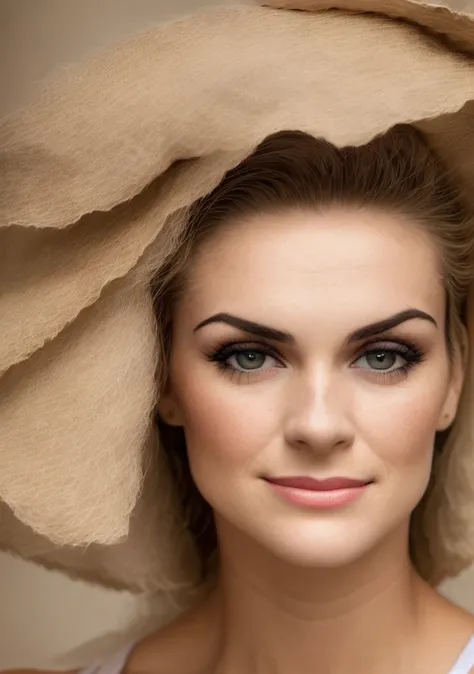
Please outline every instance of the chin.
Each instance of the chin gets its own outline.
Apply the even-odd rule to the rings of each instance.
[[[295,567],[321,569],[333,569],[352,564],[367,554],[371,546],[365,546],[362,540],[354,540],[317,537],[310,540],[296,541],[293,537],[291,541],[273,541],[272,545],[266,542],[267,549],[274,556]]]
[[[252,531],[247,533],[259,547],[264,548],[271,556],[293,566],[308,569],[335,569],[348,566],[381,555],[392,560],[396,558],[398,554],[403,555],[408,546],[408,534],[410,517],[409,513],[390,518],[388,522],[381,519],[370,521],[366,513],[365,517],[343,516],[339,513],[336,517],[323,518],[318,521],[312,518],[301,521],[284,521],[269,527],[267,522],[253,522]]]

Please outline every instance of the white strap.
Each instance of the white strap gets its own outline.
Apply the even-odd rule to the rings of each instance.
[[[469,641],[456,662],[454,666],[451,670],[449,674],[469,674],[473,666],[474,668],[474,635]]]

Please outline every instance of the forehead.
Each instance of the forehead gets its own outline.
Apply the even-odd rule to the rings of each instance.
[[[196,255],[189,277],[189,287],[184,299],[191,313],[257,306],[273,307],[295,305],[319,313],[331,307],[350,309],[375,304],[382,309],[398,311],[408,304],[435,311],[443,306],[444,293],[440,277],[439,255],[429,234],[421,226],[401,216],[379,211],[348,208],[323,212],[294,211],[255,215],[229,223],[215,233]]]

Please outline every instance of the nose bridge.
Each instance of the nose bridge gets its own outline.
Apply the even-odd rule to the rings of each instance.
[[[287,438],[290,443],[303,443],[320,450],[329,449],[342,442],[346,444],[352,441],[353,431],[351,394],[347,379],[343,372],[335,370],[330,364],[320,364],[296,377],[288,400],[289,410],[287,426]]]

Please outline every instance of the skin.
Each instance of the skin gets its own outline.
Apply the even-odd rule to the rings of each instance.
[[[190,270],[190,283],[173,314],[173,339],[168,386],[157,407],[162,418],[171,425],[184,426],[193,479],[215,512],[220,554],[218,585],[201,603],[167,627],[143,640],[131,655],[125,672],[184,674],[291,674],[298,671],[331,674],[447,674],[474,630],[474,618],[436,593],[415,573],[408,555],[409,519],[429,483],[435,433],[448,427],[455,415],[464,378],[460,353],[450,363],[444,333],[445,295],[439,276],[439,260],[431,239],[419,227],[401,217],[374,210],[336,209],[319,213],[298,211],[250,216],[223,226],[199,251]],[[293,504],[274,491],[264,478],[289,475],[344,476],[372,481],[358,499],[346,506],[324,511]],[[196,326],[222,311],[293,335],[290,343],[264,339],[221,322]],[[414,307],[433,319],[413,318],[380,335],[348,344],[348,336],[359,328]],[[248,352],[226,359],[243,375],[220,370],[208,357],[226,340],[244,345]],[[406,372],[400,369],[406,362],[404,355],[394,352],[405,340],[417,346],[424,358]]]

